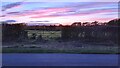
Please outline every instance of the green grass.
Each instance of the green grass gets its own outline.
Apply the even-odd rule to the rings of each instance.
[[[117,54],[117,51],[113,50],[98,50],[90,49],[92,50],[88,49],[90,50],[85,49],[75,50],[52,50],[48,49],[36,48],[3,48],[2,51],[2,53],[67,53],[80,54]]]

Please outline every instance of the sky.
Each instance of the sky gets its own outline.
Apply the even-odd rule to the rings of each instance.
[[[3,21],[12,20],[16,20],[12,22],[17,23],[27,23],[31,24],[38,23],[59,23],[65,25],[69,25],[75,22],[91,22],[95,21],[106,22],[110,21],[110,20],[118,18],[118,3],[116,2],[27,2],[22,1],[18,2],[2,2],[2,6],[1,4],[2,9],[2,13],[0,15],[0,20]]]

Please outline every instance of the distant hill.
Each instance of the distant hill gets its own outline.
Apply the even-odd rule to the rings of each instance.
[[[55,25],[59,25],[59,23],[27,23],[28,26],[46,26]]]

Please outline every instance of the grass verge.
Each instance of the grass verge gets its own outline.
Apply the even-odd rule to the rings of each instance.
[[[2,53],[66,53],[79,54],[120,54],[120,52],[119,52],[116,50],[100,50],[90,49],[92,50],[88,49],[90,50],[86,49],[72,50],[55,50],[51,49],[53,50],[48,49],[36,48],[3,48],[2,51]]]

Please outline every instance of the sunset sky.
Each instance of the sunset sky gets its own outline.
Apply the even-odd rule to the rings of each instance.
[[[16,21],[15,23],[19,22],[20,24],[20,22],[24,23],[22,22],[29,23],[58,23],[63,24],[67,25],[65,24],[70,24],[74,22],[88,22],[88,21],[90,22],[95,21],[106,22],[116,18],[118,18],[118,3],[116,2],[25,2],[21,1],[23,2],[3,2],[2,5],[2,14],[0,14],[0,17],[1,21],[11,20],[15,20]]]

